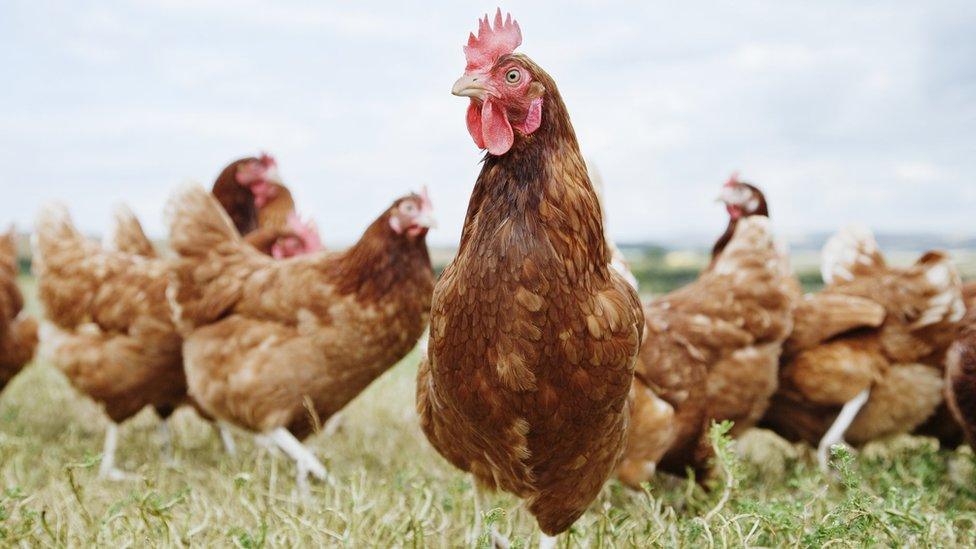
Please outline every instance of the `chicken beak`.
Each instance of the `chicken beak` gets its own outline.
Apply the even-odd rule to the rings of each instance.
[[[278,170],[277,166],[273,166],[265,171],[264,176],[265,181],[276,184],[280,186],[284,186],[283,181]]]
[[[415,225],[429,229],[437,229],[437,222],[433,215],[427,212],[423,212],[414,221]]]
[[[474,74],[466,74],[457,80],[452,87],[452,94],[456,96],[476,98],[483,101],[488,96],[488,89],[484,83],[487,77],[479,72]]]
[[[734,200],[732,194],[732,189],[724,185],[719,195],[716,197],[715,202],[720,203],[731,204]]]

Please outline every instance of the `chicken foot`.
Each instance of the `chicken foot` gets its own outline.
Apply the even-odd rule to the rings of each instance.
[[[841,411],[818,445],[818,461],[822,472],[825,473],[829,472],[829,456],[831,447],[840,444],[845,444],[844,437],[845,432],[850,426],[863,406],[865,405],[870,395],[870,387],[860,392],[851,400],[844,405]]]
[[[296,482],[299,492],[304,496],[308,496],[310,492],[308,481],[309,474],[322,481],[327,480],[327,473],[325,467],[312,452],[287,429],[283,427],[279,427],[268,433],[267,437],[272,442],[296,463]]]
[[[106,429],[103,453],[99,470],[99,478],[115,481],[133,480],[138,478],[135,474],[125,472],[115,467],[115,461],[118,439],[118,425],[114,423],[110,423]]]

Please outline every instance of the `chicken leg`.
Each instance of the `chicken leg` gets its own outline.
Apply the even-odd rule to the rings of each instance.
[[[538,545],[539,549],[555,549],[558,542],[558,538],[553,536],[549,536],[544,533],[540,532],[540,537]]]
[[[159,424],[157,428],[158,435],[161,440],[161,453],[163,461],[170,466],[174,466],[176,462],[174,450],[172,432],[168,420],[164,419]]]
[[[306,497],[310,492],[308,484],[308,475],[310,474],[319,480],[326,481],[327,475],[325,467],[312,452],[287,429],[281,426],[272,431],[267,435],[270,440],[296,463],[296,483],[301,494]]]
[[[132,480],[138,478],[137,476],[120,470],[115,467],[115,458],[118,440],[118,426],[114,423],[110,423],[106,429],[105,439],[102,458],[99,470],[99,474],[100,478],[114,481]]]
[[[851,400],[844,405],[841,411],[818,445],[818,461],[822,472],[827,473],[829,470],[829,456],[831,447],[840,444],[844,444],[844,435],[847,430],[856,417],[858,413],[866,403],[870,395],[870,387],[859,393]]]
[[[236,456],[236,444],[229,425],[222,421],[218,421],[216,426],[226,453],[230,456]]]

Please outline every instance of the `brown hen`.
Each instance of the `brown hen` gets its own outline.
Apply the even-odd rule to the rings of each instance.
[[[941,252],[929,252],[908,268],[898,268],[887,265],[870,231],[854,227],[843,230],[825,244],[822,273],[827,286],[821,293],[807,297],[797,311],[796,328],[788,343],[781,370],[781,385],[764,423],[790,440],[802,440],[819,445],[820,466],[826,470],[829,448],[845,439],[856,445],[892,433],[912,432],[935,414],[943,404],[943,360],[965,310],[962,300],[959,277],[949,256]]]
[[[301,222],[297,215],[294,200],[290,191],[282,182],[275,159],[266,153],[258,157],[247,157],[234,161],[223,169],[214,182],[212,193],[228,213],[239,233],[244,235],[244,240],[265,254],[280,258],[320,251],[322,247],[318,232],[314,225]]]
[[[201,188],[191,187],[178,193],[170,200],[168,212],[172,247],[180,256],[170,294],[185,341],[186,372],[191,395],[207,412],[219,419],[266,436],[297,462],[299,486],[304,492],[307,473],[324,478],[325,470],[316,457],[299,441],[343,407],[415,346],[427,323],[434,278],[424,237],[432,224],[430,200],[417,195],[405,196],[386,209],[355,245],[342,253],[317,253],[280,261],[263,255],[244,242],[219,204]]]
[[[642,330],[642,317],[636,293],[623,278],[609,267],[610,255],[605,242],[600,205],[588,177],[569,116],[553,79],[529,58],[512,52],[522,39],[517,23],[497,13],[493,29],[486,18],[465,49],[469,68],[454,87],[454,94],[471,98],[467,127],[477,145],[489,151],[472,193],[457,255],[441,277],[434,292],[429,352],[418,373],[417,404],[423,430],[434,447],[453,465],[472,474],[479,489],[502,489],[523,498],[544,533],[552,537],[568,529],[591,504],[618,463],[625,441],[629,415],[628,394]]]
[[[778,250],[772,234],[764,201],[753,200],[759,189],[735,182],[735,188],[727,184],[722,194],[730,214],[730,227],[715,246],[713,261],[696,282],[653,301],[645,307],[646,335],[639,357],[633,390],[635,399],[629,443],[618,476],[632,488],[649,479],[658,468],[681,475],[690,467],[703,474],[711,453],[707,438],[707,425],[713,421],[734,420],[734,435],[752,426],[762,417],[777,386],[777,373],[782,346],[791,331],[796,294],[785,256]]]
[[[62,371],[75,388],[102,406],[112,422],[108,428],[100,472],[103,477],[118,479],[129,477],[116,468],[114,459],[118,433],[117,425],[133,416],[149,404],[166,416],[186,400],[186,385],[181,356],[181,340],[175,329],[166,297],[168,264],[166,260],[105,249],[82,236],[74,227],[66,210],[56,205],[43,209],[37,217],[34,247],[34,267],[37,278],[39,299],[44,309],[45,321],[42,327],[43,355]],[[135,220],[123,216],[116,234],[126,234]],[[134,242],[124,239],[115,241],[115,246],[124,247]]]
[[[0,391],[33,358],[38,339],[36,320],[24,312],[24,300],[17,283],[17,276],[19,271],[15,231],[12,226],[6,233],[0,236]]]

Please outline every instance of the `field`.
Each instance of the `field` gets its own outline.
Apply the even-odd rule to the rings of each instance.
[[[309,442],[330,471],[330,482],[313,485],[310,499],[296,496],[291,461],[254,445],[246,434],[237,433],[238,455],[227,456],[212,428],[187,409],[173,418],[174,460],[164,459],[157,433],[158,420],[147,410],[121,430],[119,465],[141,476],[141,481],[101,482],[96,475],[106,421],[96,406],[75,394],[56,370],[43,363],[31,365],[0,398],[0,546],[241,546],[451,547],[487,544],[482,532],[473,532],[474,514],[471,482],[440,459],[419,431],[413,406],[416,351],[374,384],[349,407],[340,431],[333,435],[318,434]],[[561,547],[673,546],[971,546],[976,544],[976,461],[968,448],[941,450],[929,439],[903,437],[872,444],[855,453],[841,452],[834,457],[839,473],[830,479],[819,474],[811,449],[792,445],[767,432],[755,431],[732,446],[717,427],[712,431],[722,473],[704,488],[694,482],[661,476],[637,494],[612,481],[594,506],[561,541]],[[488,516],[521,547],[534,546],[533,524],[513,498],[498,496]]]

